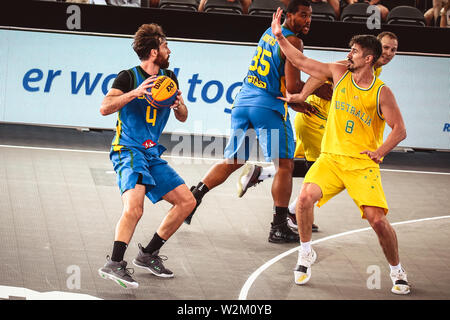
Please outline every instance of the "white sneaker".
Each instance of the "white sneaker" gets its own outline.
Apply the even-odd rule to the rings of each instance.
[[[296,218],[295,212],[293,213],[289,212],[287,215],[287,222],[289,227],[295,231],[299,230],[298,229]]]
[[[298,227],[295,213],[289,212],[287,216],[287,222],[289,227],[296,233],[298,233]],[[312,232],[318,232],[319,227],[315,224],[313,222],[312,227]]]
[[[246,163],[239,178],[237,183],[238,197],[242,197],[246,192],[249,188],[256,185],[262,181],[258,179],[261,172],[262,167],[254,164]]]
[[[410,286],[407,280],[407,276],[405,271],[403,269],[396,271],[391,271],[390,276],[392,280],[393,284],[393,286],[391,290],[392,293],[397,294],[405,295],[410,293]]]
[[[296,266],[294,270],[294,280],[296,284],[300,285],[304,284],[308,282],[311,276],[311,266],[315,261],[317,257],[316,253],[313,249],[308,253],[303,252],[300,248],[299,252],[298,261]]]

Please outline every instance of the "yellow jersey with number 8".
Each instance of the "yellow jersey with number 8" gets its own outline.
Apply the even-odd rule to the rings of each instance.
[[[325,153],[335,154],[359,158],[367,160],[367,155],[359,153],[365,150],[375,151],[383,142],[383,135],[385,122],[379,106],[380,93],[384,84],[378,77],[374,76],[373,81],[368,88],[361,88],[353,81],[352,72],[347,71],[335,86],[328,116],[327,124],[322,142],[321,150]]]

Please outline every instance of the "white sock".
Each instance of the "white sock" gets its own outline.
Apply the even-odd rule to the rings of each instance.
[[[397,266],[394,266],[390,265],[390,268],[391,272],[394,271],[398,271],[402,270],[402,267],[400,262]]]
[[[302,251],[307,253],[311,252],[311,241],[307,241],[309,242],[300,242]]]
[[[288,209],[291,214],[295,214],[296,210],[297,198],[298,200],[297,196],[294,201],[291,202],[291,205],[290,203]]]
[[[264,180],[269,178],[273,178],[276,172],[276,169],[274,165],[266,167],[262,167],[261,173],[260,174],[258,178],[258,180]]]

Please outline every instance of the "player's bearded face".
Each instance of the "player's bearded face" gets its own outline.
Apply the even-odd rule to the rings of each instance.
[[[348,63],[347,68],[350,72],[353,72],[358,69],[356,65],[355,64],[354,60],[350,58],[348,58],[347,63]]]
[[[291,19],[293,22],[293,28],[295,33],[301,33],[306,35],[309,31],[311,22],[312,11],[311,7],[308,7],[300,5],[298,8],[298,11],[294,14],[290,14]]]
[[[348,59],[348,65],[347,67],[350,72],[354,72],[360,69],[365,66],[364,58],[358,57],[353,57],[352,59]]]
[[[161,69],[165,69],[169,67],[169,60],[171,51],[170,50],[168,47],[167,42],[164,40],[163,40],[159,48],[157,58],[156,56],[155,62]]]
[[[161,69],[165,69],[169,67],[169,54],[164,54],[160,52],[159,50],[158,55],[155,60],[155,64],[159,66]]]
[[[351,49],[351,50],[347,56],[347,68],[350,72],[354,72],[364,66],[364,57],[363,50],[358,46],[353,45]]]
[[[353,55],[351,55],[349,54],[347,58],[347,68],[350,72],[354,72],[356,69],[355,63],[353,59]]]

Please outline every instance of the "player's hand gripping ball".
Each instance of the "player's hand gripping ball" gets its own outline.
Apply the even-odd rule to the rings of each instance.
[[[154,81],[154,86],[148,89],[149,93],[146,97],[149,103],[153,106],[157,108],[164,107],[170,107],[175,101],[177,97],[178,88],[174,80],[166,76],[158,76]]]

